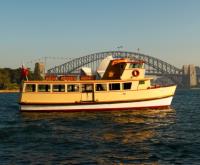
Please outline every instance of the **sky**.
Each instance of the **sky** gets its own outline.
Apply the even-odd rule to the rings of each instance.
[[[48,62],[50,67],[54,67],[55,65],[64,63],[64,60],[59,57],[74,58],[105,51],[118,50],[116,47],[123,46],[122,51],[126,51],[137,52],[138,47],[140,52],[160,59],[180,68],[185,64],[193,64],[200,67],[200,0],[0,0],[0,68],[6,67],[17,68],[23,63],[32,65],[36,61],[44,57],[58,57],[53,60],[49,58]]]

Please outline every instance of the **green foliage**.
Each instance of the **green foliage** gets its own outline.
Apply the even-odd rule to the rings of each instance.
[[[22,81],[21,76],[21,68],[14,69],[6,68],[0,68],[0,89],[18,89],[21,82]],[[42,77],[39,75],[34,75],[34,74],[30,69],[29,67],[28,81],[29,80],[42,80]],[[25,77],[24,80],[26,79]]]
[[[19,84],[13,83],[11,84],[7,84],[7,89],[10,90],[11,88],[11,90],[15,89],[19,89]]]
[[[10,69],[8,68],[3,68],[5,69],[0,69],[0,89],[6,89],[8,84],[11,82],[10,77]]]
[[[21,70],[20,68],[16,69],[4,68],[0,68],[0,89],[18,89],[19,87],[19,85],[21,81]],[[31,71],[30,74],[30,79],[33,79],[33,75]]]

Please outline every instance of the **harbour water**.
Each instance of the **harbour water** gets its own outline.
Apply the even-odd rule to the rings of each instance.
[[[0,164],[67,164],[104,164],[172,164],[200,164],[200,89],[194,90],[177,90],[172,104],[172,108],[164,110],[146,110],[140,111],[108,112],[94,112],[62,113],[49,113],[43,114],[39,113],[20,113],[18,109],[18,94],[0,94]]]

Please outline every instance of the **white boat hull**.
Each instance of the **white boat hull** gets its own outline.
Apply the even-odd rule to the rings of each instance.
[[[63,112],[84,111],[94,111],[113,110],[126,110],[133,109],[138,110],[136,109],[153,108],[161,108],[170,106],[173,98],[173,96],[170,96],[170,97],[158,99],[142,101],[138,101],[122,103],[100,103],[94,104],[96,103],[90,104],[86,103],[82,104],[66,105],[29,105],[24,104],[20,105],[20,107],[21,111],[28,112],[34,112],[32,111],[39,112]]]

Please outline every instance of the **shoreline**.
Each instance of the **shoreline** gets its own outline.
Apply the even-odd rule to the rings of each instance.
[[[19,93],[19,90],[0,90],[0,93]]]

